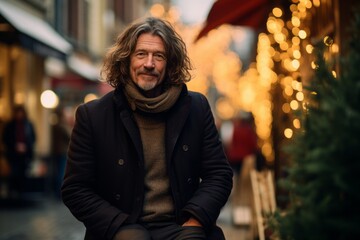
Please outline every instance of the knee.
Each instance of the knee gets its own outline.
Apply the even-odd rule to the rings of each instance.
[[[208,240],[225,240],[225,238],[224,234],[222,230],[219,226],[214,226],[208,234],[207,237]]]
[[[136,224],[131,224],[133,225],[127,225],[120,228],[113,239],[114,240],[151,240],[151,238],[149,232],[145,228],[140,225]]]

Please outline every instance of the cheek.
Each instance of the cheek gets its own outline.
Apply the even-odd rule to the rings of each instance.
[[[136,69],[135,69],[131,67],[130,70],[130,78],[134,81],[135,81],[137,77],[137,75],[136,71],[137,73]]]
[[[142,64],[142,62],[138,60],[134,59],[130,59],[130,69],[135,70],[133,69],[138,69]]]
[[[161,75],[165,75],[166,69],[166,64],[165,64],[159,68],[159,72],[161,72]]]
[[[131,62],[130,69],[130,73],[131,75],[135,75],[139,68],[139,64],[138,64],[135,62]]]

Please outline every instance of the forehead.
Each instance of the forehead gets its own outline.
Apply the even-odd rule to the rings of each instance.
[[[161,37],[148,33],[143,33],[138,37],[136,45],[136,49],[147,49],[151,50],[164,51],[165,53],[165,47],[164,42]]]

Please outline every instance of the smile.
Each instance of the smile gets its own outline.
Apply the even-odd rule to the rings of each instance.
[[[154,74],[150,73],[141,73],[138,75],[142,75],[146,77],[158,77],[158,74],[152,73]]]

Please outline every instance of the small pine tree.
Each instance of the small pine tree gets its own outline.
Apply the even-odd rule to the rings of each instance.
[[[304,240],[308,239],[321,240],[360,239],[360,14],[356,13],[354,17],[353,25],[350,30],[349,48],[346,55],[340,57],[341,70],[338,77],[334,77],[328,64],[324,59],[324,51],[319,50],[317,56],[317,68],[309,87],[310,103],[306,111],[301,113],[303,125],[301,130],[287,150],[293,162],[288,171],[288,175],[281,184],[290,192],[290,205],[285,214],[277,217],[277,228],[280,238],[284,240]]]

